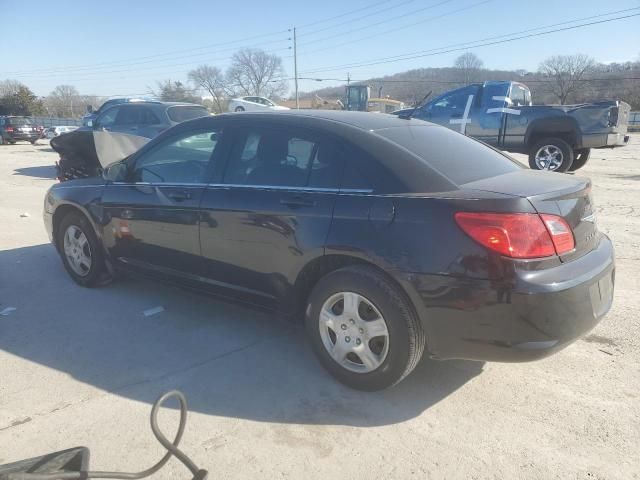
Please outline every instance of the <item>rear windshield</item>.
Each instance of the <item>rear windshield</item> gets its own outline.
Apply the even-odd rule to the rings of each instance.
[[[445,128],[426,125],[422,126],[409,126],[376,130],[376,133],[400,145],[423,159],[433,168],[458,185],[508,173],[523,168],[519,163],[483,144],[470,138]]]
[[[30,118],[20,117],[15,117],[11,118],[7,118],[7,123],[10,125],[19,125],[17,126],[24,125],[32,125],[33,123],[31,119]]]
[[[204,107],[192,106],[175,106],[168,108],[167,113],[170,119],[175,122],[181,122],[201,117],[208,116],[209,114],[208,110]]]

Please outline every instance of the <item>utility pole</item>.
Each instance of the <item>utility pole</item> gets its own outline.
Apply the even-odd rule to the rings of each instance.
[[[295,101],[296,109],[299,109],[298,81],[297,57],[297,45],[296,30],[296,26],[293,29],[293,33],[294,67],[294,71],[295,93]]]

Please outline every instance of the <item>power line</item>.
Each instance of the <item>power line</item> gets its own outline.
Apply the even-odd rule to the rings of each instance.
[[[447,45],[446,47],[442,47],[431,49],[412,52],[404,54],[380,58],[383,60],[398,58],[413,55],[441,50],[443,48],[462,46],[471,46],[476,43],[503,38],[509,37],[513,35],[517,35],[555,27],[588,20],[639,10],[640,7],[634,7],[590,16],[542,26],[520,31],[494,36],[486,37],[478,40],[470,41]],[[327,47],[307,53],[312,53],[328,49],[331,49],[351,43],[352,42],[345,42],[340,44]],[[353,41],[354,43],[372,37],[368,36]],[[448,14],[435,17],[440,18]],[[345,64],[347,67],[352,64]],[[390,31],[396,32],[396,29]],[[380,34],[375,35],[379,36]]]
[[[386,24],[393,21],[410,16],[423,11],[432,9],[451,2],[455,0],[442,0],[437,3],[393,17],[357,28],[348,31],[341,34],[336,34],[301,43],[301,47],[311,44],[333,39],[338,35],[343,35],[370,29],[379,25]],[[487,3],[493,0],[485,0],[479,3]],[[397,32],[397,29],[393,30]],[[378,37],[378,34],[374,35]]]
[[[425,18],[415,22],[386,30],[384,31],[358,38],[358,39],[347,41],[330,46],[308,51],[303,53],[309,54],[328,50],[343,46],[348,45],[373,38],[377,38],[383,35],[394,33],[404,29],[450,16],[488,3],[493,0],[482,0],[482,1],[444,13],[437,15]],[[367,28],[371,28],[370,24]]]
[[[498,41],[486,42],[475,45],[456,48],[449,48],[457,45],[455,44],[442,47],[435,52],[419,54],[406,54],[403,58],[389,57],[394,59],[384,59],[371,61],[367,62],[325,67],[301,72],[303,74],[340,70],[347,68],[359,68],[359,67],[393,63],[400,61],[439,55],[447,53],[481,47],[513,42],[514,41],[580,28],[635,17],[640,15],[640,13],[639,13],[590,22],[572,26],[560,28],[532,34],[523,35]],[[482,40],[468,42],[468,44],[474,44],[478,42],[482,42]],[[512,34],[515,35],[526,32],[526,30]],[[611,14],[602,14],[606,16]]]
[[[165,64],[145,67],[145,71],[159,69],[182,66],[194,66],[205,61],[212,62],[229,60],[234,57],[230,56],[229,57],[211,58],[187,62],[176,63],[174,64]],[[124,68],[126,69],[112,70],[105,72],[97,71],[99,72],[80,72],[80,76],[74,76],[72,80],[102,77],[107,77],[113,74],[118,74],[131,72],[132,68]],[[18,78],[22,78],[27,77],[31,78],[36,77],[43,77],[67,76],[66,72],[59,72],[61,73],[39,74],[16,76]],[[289,51],[289,47],[268,51],[265,53],[273,53],[281,51]]]
[[[347,79],[343,78],[325,78],[303,77],[297,77],[301,80],[308,80],[320,82],[324,81],[328,81],[365,83],[366,82],[375,84],[380,83],[423,83],[427,84],[432,83],[440,84],[465,85],[468,83],[461,81],[451,81],[428,79],[413,79],[401,80],[393,79],[389,80],[372,78],[363,80],[360,80],[351,78]],[[584,82],[611,81],[640,80],[640,77],[599,77],[595,78],[588,78],[576,79],[573,81]],[[554,80],[538,79],[523,79],[521,80],[505,80],[508,81],[515,81],[528,84],[543,83],[554,83]],[[478,82],[471,82],[474,83],[481,83],[480,81]]]
[[[379,10],[378,10],[362,15],[355,19],[346,20],[342,22],[315,30],[308,32],[304,32],[298,35],[300,37],[304,37],[318,33],[347,24],[351,24],[354,22],[358,22],[362,20],[399,7],[407,4],[415,2],[417,0],[406,0],[395,5]]]
[[[312,22],[305,24],[300,25],[298,28],[304,28],[322,23],[353,14],[354,13],[358,13],[363,10],[362,6],[353,10],[334,16]],[[367,8],[371,8],[383,4],[388,3],[393,0],[384,0],[372,4]]]
[[[197,50],[209,49],[215,47],[233,44],[264,37],[285,34],[289,31],[285,29],[280,31],[262,34],[231,41],[197,47],[186,49],[172,51],[159,54],[130,58],[126,61],[130,61],[145,60],[151,58],[157,58],[169,55],[174,55],[179,53],[190,52]],[[92,68],[100,66],[114,66],[114,64],[125,62],[124,60],[107,62],[61,67],[56,67],[18,72],[4,72],[10,75],[15,75],[23,73],[47,72],[49,71],[62,69],[67,71],[82,68]],[[281,42],[286,40],[277,40]],[[233,47],[237,49],[241,47]],[[265,42],[261,42],[263,45]]]
[[[251,36],[234,40],[185,49],[175,50],[158,54],[135,57],[123,60],[58,67],[52,67],[21,71],[5,72],[8,76],[26,76],[39,73],[43,74],[61,71],[65,72],[112,67],[152,63],[157,60],[146,61],[150,59],[161,59],[168,56],[185,53],[210,49],[216,47],[235,44],[267,37],[289,33],[289,29],[285,29]],[[304,26],[309,26],[325,22],[361,11],[361,9],[355,9],[336,16],[331,17],[303,25]],[[285,40],[277,40],[262,42],[256,46],[261,46],[266,44],[287,41],[291,39]],[[371,4],[370,8],[382,4],[390,2],[392,0],[385,0]],[[238,49],[245,47],[237,46],[217,51]],[[189,56],[205,55],[209,53],[200,53]],[[183,58],[186,56],[182,55],[177,58]]]
[[[213,54],[209,51],[187,55],[159,59],[149,60],[138,62],[123,62],[118,64],[90,67],[79,67],[75,69],[64,68],[62,67],[44,72],[35,72],[22,74],[16,73],[10,75],[21,78],[28,77],[35,77],[55,75],[59,73],[66,74],[70,72],[83,73],[86,71],[92,72],[97,70],[108,69],[127,66],[138,66],[163,61],[167,61],[186,58],[199,57]],[[251,48],[246,45],[214,50],[217,53],[245,48]],[[290,41],[288,40],[274,40],[261,43],[261,46],[266,44],[281,43]],[[277,51],[288,50],[288,47],[268,51],[267,53]],[[219,60],[226,60],[232,57],[226,57]]]

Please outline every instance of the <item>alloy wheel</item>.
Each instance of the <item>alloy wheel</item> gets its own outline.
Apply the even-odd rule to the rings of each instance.
[[[320,312],[318,325],[323,345],[333,360],[349,371],[360,373],[369,373],[380,367],[387,357],[389,350],[389,334],[386,323],[381,313],[372,302],[362,295],[352,292],[339,292],[328,298],[324,303]]]
[[[70,225],[65,232],[64,236],[63,245],[65,256],[71,269],[78,275],[83,277],[89,274],[92,263],[92,252],[87,238],[80,228],[74,225]]]
[[[561,149],[553,145],[546,145],[537,150],[535,157],[535,163],[540,170],[556,171],[562,164],[564,159]]]

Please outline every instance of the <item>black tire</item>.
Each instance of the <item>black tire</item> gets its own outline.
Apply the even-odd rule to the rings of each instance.
[[[237,112],[241,112],[245,111],[245,108],[241,106],[237,106],[239,107],[236,107],[234,111]]]
[[[76,283],[84,287],[94,287],[104,283],[108,275],[104,260],[104,255],[102,246],[98,240],[92,226],[85,216],[78,212],[71,212],[63,217],[57,229],[56,244],[64,266],[71,277]],[[81,275],[75,272],[69,260],[65,254],[64,245],[64,237],[67,229],[72,226],[77,228],[84,234],[87,239],[91,258],[91,263],[90,267],[85,275]]]
[[[30,142],[32,145],[35,145],[37,141],[38,140],[35,140]]]
[[[400,382],[415,368],[422,356],[425,346],[425,336],[421,325],[404,293],[381,273],[369,266],[351,266],[334,271],[321,278],[312,291],[306,311],[306,326],[309,337],[315,352],[323,366],[340,382],[354,389],[366,391],[374,391],[384,389]],[[388,352],[379,367],[369,373],[361,373],[350,371],[333,359],[325,347],[320,332],[320,312],[325,302],[334,295],[341,292],[353,292],[367,298],[383,316],[388,332]]]
[[[562,155],[562,160],[560,166],[550,171],[561,172],[565,172],[569,170],[574,160],[574,155],[573,150],[569,144],[564,140],[560,138],[548,137],[535,142],[529,150],[529,164],[531,169],[538,170],[550,170],[545,168],[541,168],[536,161],[536,156],[540,150],[546,146],[550,146],[559,150]]]
[[[568,171],[575,171],[581,168],[586,164],[590,157],[591,149],[583,149],[574,151],[574,161]]]

